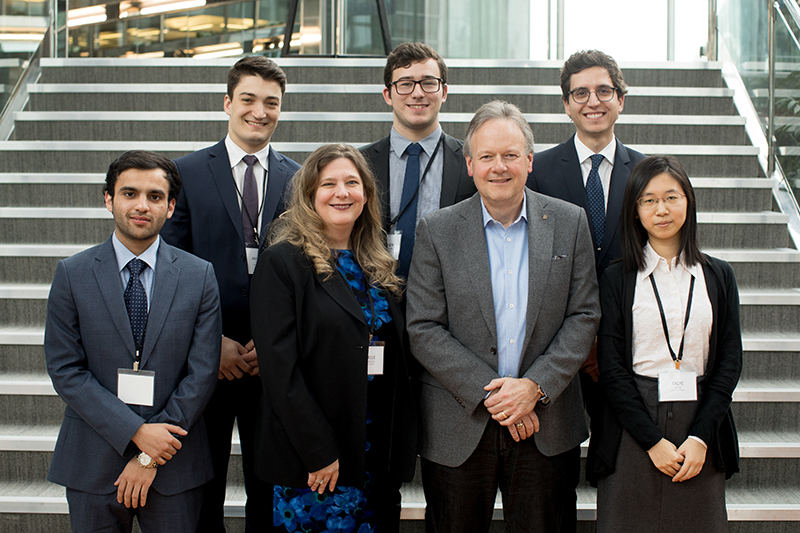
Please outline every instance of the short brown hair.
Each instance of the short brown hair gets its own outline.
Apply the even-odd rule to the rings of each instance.
[[[229,70],[227,80],[227,93],[229,98],[233,99],[235,89],[241,81],[242,77],[254,75],[258,76],[267,81],[276,81],[280,86],[282,96],[285,92],[286,84],[286,76],[284,71],[276,64],[271,60],[262,56],[250,56],[241,59]]]
[[[404,43],[399,45],[389,54],[384,71],[384,83],[387,88],[392,82],[392,76],[394,71],[399,68],[408,68],[414,63],[424,62],[430,59],[436,60],[440,72],[439,76],[446,85],[447,81],[447,67],[441,56],[432,48],[424,43],[416,42],[412,43]]]
[[[562,99],[568,102],[571,83],[571,76],[591,67],[599,66],[607,70],[613,85],[617,92],[618,96],[623,96],[627,94],[628,88],[621,71],[615,60],[610,56],[598,50],[584,50],[575,53],[569,57],[561,69],[560,81],[562,93]]]

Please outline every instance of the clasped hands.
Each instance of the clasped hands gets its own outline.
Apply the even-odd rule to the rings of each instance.
[[[164,423],[146,424],[141,425],[131,440],[139,450],[147,454],[160,465],[163,465],[174,456],[181,447],[181,443],[175,435],[185,436],[188,432],[178,426]],[[117,501],[129,508],[143,507],[146,503],[147,493],[157,473],[157,468],[144,468],[138,463],[138,459],[135,455],[126,465],[114,484],[117,488]]]
[[[647,452],[654,465],[663,473],[672,477],[672,482],[680,482],[688,480],[700,473],[704,464],[706,455],[706,447],[695,439],[687,438],[679,449],[669,440],[663,438]]]
[[[539,420],[534,409],[540,397],[538,385],[530,379],[505,377],[492,380],[484,389],[489,392],[484,404],[492,418],[508,429],[513,439],[517,442],[530,437],[540,429]]]
[[[251,340],[244,346],[230,338],[222,337],[220,365],[218,376],[219,380],[225,379],[232,380],[240,378],[247,374],[254,376],[259,376],[258,362],[253,340]]]

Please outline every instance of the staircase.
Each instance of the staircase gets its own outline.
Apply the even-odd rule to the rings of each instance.
[[[126,149],[150,149],[174,158],[214,143],[226,134],[227,116],[222,110],[226,73],[234,59],[205,62],[189,60],[42,59],[41,83],[28,86],[29,103],[17,116],[11,139],[0,143],[0,532],[68,531],[69,527],[64,489],[46,482],[46,474],[64,408],[46,373],[42,346],[47,294],[57,260],[107,239],[114,225],[103,205],[101,187],[108,164]],[[788,217],[775,209],[771,181],[762,176],[755,149],[748,141],[744,119],[736,113],[732,90],[725,87],[719,63],[622,65],[630,90],[615,133],[624,143],[647,154],[675,154],[681,159],[697,190],[701,246],[706,252],[731,262],[740,286],[745,356],[743,374],[733,400],[741,445],[742,471],[727,484],[731,532],[779,533],[800,530],[800,253],[793,247],[787,227]],[[280,59],[289,79],[281,120],[272,146],[300,162],[321,143],[340,141],[360,145],[387,136],[391,123],[390,109],[381,97],[383,60]],[[512,101],[526,113],[535,133],[537,153],[567,139],[575,131],[562,109],[556,62],[450,61],[450,90],[440,119],[446,132],[462,139],[469,120],[480,105],[496,97]],[[226,514],[230,532],[243,531],[244,496],[238,442],[234,437]],[[424,500],[419,479],[404,489],[403,531],[423,531]],[[594,531],[594,491],[584,483],[579,489],[579,532]],[[499,500],[493,530],[503,530]]]

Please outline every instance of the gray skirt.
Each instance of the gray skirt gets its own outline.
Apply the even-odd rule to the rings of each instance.
[[[716,470],[711,452],[707,453],[705,463],[700,473],[690,480],[676,483],[654,466],[648,455],[623,428],[614,474],[598,481],[597,496],[597,533],[672,533],[678,531],[682,533],[722,533],[728,531],[725,501],[725,474]],[[669,402],[659,403],[657,379],[635,376],[636,385],[646,404],[652,420],[657,424],[665,438],[678,447],[685,441],[699,405],[699,401]],[[698,381],[698,401],[702,396],[702,381]]]

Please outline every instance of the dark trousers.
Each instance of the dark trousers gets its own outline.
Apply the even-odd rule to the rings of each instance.
[[[422,481],[427,504],[426,515],[426,529],[428,533],[484,533],[490,529],[498,486],[502,495],[505,531],[511,533],[535,532],[540,533],[574,532],[576,527],[576,488],[580,474],[580,446],[553,457],[544,456],[538,449],[532,437],[516,443],[506,428],[490,420],[475,451],[461,466],[450,468],[422,458]]]
[[[212,459],[214,478],[204,485],[202,509],[197,527],[198,533],[217,533],[224,532],[224,505],[234,420],[237,424],[241,446],[242,467],[247,498],[245,513],[246,520],[245,531],[251,533],[265,531],[272,523],[272,487],[259,479],[254,470],[255,450],[255,426],[262,388],[260,378],[247,375],[242,378],[234,380],[219,380],[214,393],[205,411],[204,416]]]
[[[67,488],[66,492],[69,508],[72,533],[131,533],[133,525],[134,517],[138,517],[139,524],[143,533],[193,533],[197,524],[202,498],[202,488],[200,487],[170,496],[161,495],[150,486],[144,508],[128,508],[117,502],[117,493],[98,495]]]

